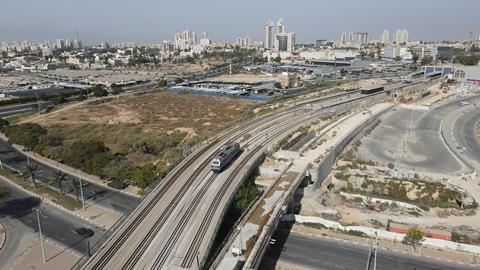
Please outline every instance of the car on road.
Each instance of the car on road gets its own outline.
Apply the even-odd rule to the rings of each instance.
[[[466,101],[463,101],[459,103],[463,106],[471,105],[470,104],[470,103]]]
[[[86,228],[79,228],[75,230],[76,234],[83,237],[84,238],[89,238],[93,236],[94,235],[94,231],[90,229]]]

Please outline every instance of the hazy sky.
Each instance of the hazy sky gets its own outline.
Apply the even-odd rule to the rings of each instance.
[[[0,0],[0,41],[21,40],[39,41],[60,38],[72,38],[78,28],[81,39],[90,44],[102,42],[133,41],[158,42],[167,39],[171,40],[176,30],[188,29],[200,33],[204,31],[208,32],[211,39],[218,41],[232,40],[239,36],[249,36],[258,41],[263,40],[263,26],[270,17],[273,21],[283,16],[288,31],[297,33],[297,42],[313,42],[317,39],[339,39],[341,31],[369,31],[376,40],[383,29],[393,31],[398,28],[404,28],[410,31],[410,40],[463,40],[469,37],[468,31],[475,29],[480,30],[480,0],[329,0],[232,0],[108,0]]]

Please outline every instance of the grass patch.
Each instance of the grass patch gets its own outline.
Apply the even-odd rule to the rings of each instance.
[[[31,181],[26,181],[15,172],[5,167],[0,168],[0,174],[11,181],[25,189],[42,197],[49,198],[53,202],[65,208],[74,211],[82,208],[82,204],[77,202],[74,198],[66,195],[60,195],[58,191],[53,189],[47,185],[42,183],[38,182],[38,188],[35,188]]]
[[[316,229],[329,229],[322,224],[318,223],[303,222],[305,223],[300,223],[303,225],[307,227],[308,227]]]
[[[37,113],[35,112],[28,112],[26,113],[17,114],[13,115],[4,117],[5,120],[9,121],[10,124],[14,124],[18,123],[31,116]]]

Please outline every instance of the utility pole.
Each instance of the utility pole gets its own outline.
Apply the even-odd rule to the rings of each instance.
[[[37,101],[37,111],[40,112],[40,104],[38,94],[36,91],[35,94]]]
[[[378,235],[379,234],[375,233],[375,237],[374,252],[374,266],[373,270],[376,270],[377,261],[377,257],[378,243]]]
[[[82,181],[80,177],[78,177],[79,182],[80,186],[80,190],[82,201],[82,209],[85,210],[85,203],[83,191],[83,186]]]
[[[44,248],[44,244],[43,242],[41,226],[39,212],[41,211],[37,208],[33,208],[33,211],[37,213],[36,214],[38,225],[38,229],[40,241],[41,250],[43,259],[43,262],[46,263],[46,257]]]

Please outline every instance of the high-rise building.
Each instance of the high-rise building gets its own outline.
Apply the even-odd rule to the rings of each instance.
[[[211,41],[208,37],[208,36],[207,32],[203,32],[203,36],[201,40],[200,38],[200,45],[204,47],[211,45]]]
[[[381,35],[380,38],[380,43],[384,45],[388,45],[390,41],[389,32],[388,30],[384,30]]]
[[[180,50],[190,50],[196,43],[196,38],[195,33],[187,30],[185,31],[178,31],[176,32],[174,41],[175,45],[175,49]]]
[[[65,41],[62,39],[57,39],[56,42],[56,48],[59,49],[63,49],[65,46]]]
[[[285,26],[283,20],[283,18],[279,18],[276,24],[277,29],[277,33],[284,33],[285,31]]]
[[[348,37],[346,32],[344,32],[341,34],[341,38],[340,40],[341,44],[345,45],[346,44],[349,42]]]
[[[267,49],[272,49],[273,47],[273,41],[274,37],[273,32],[273,26],[274,28],[273,22],[270,21],[266,23],[265,28],[265,35],[264,48]]]
[[[397,29],[395,35],[394,40],[396,44],[399,44],[408,43],[409,37],[408,31],[404,29]]]
[[[291,32],[287,32],[289,33],[277,33],[275,36],[275,42],[274,47],[276,51],[292,52],[295,48],[295,34]]]
[[[237,46],[242,47],[250,47],[251,45],[251,41],[250,37],[238,37],[235,42]]]

